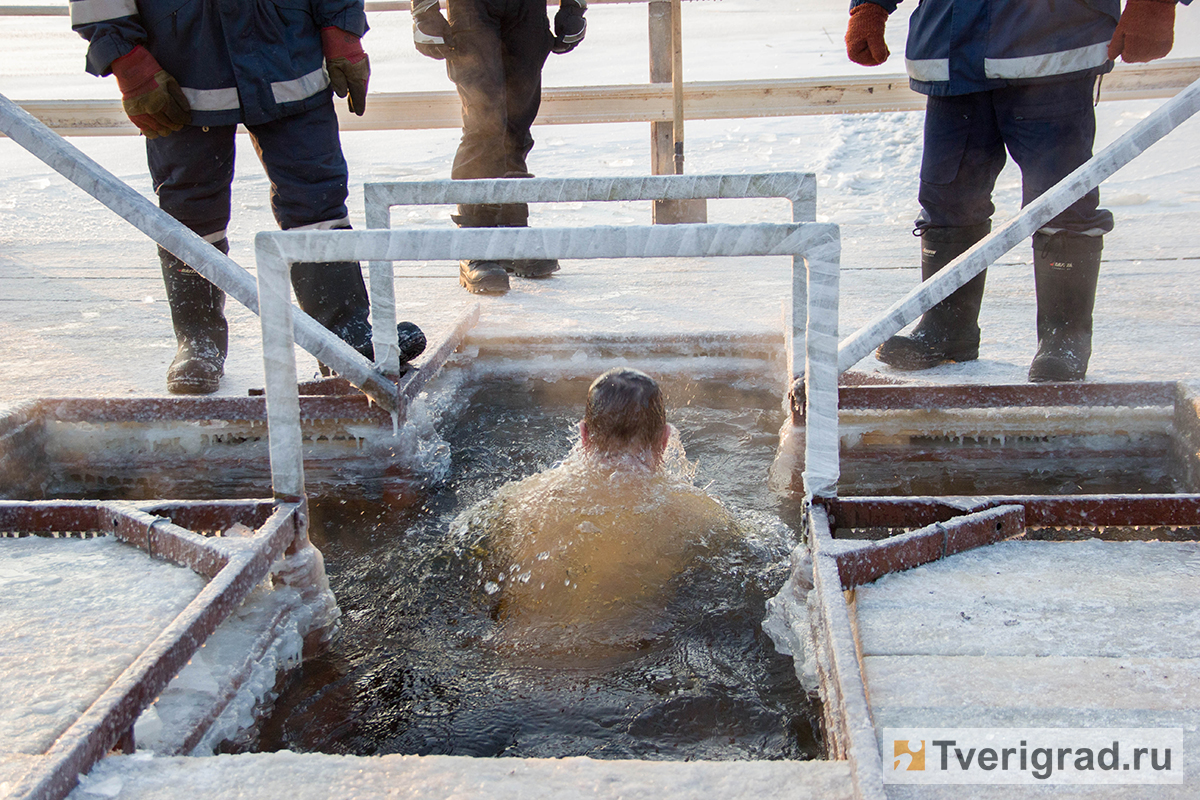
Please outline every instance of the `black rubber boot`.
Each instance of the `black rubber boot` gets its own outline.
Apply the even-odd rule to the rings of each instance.
[[[465,260],[460,262],[460,284],[473,293],[506,293],[510,287],[508,273],[524,278],[540,279],[549,277],[560,269],[558,261],[553,259]],[[452,215],[452,220],[460,227],[468,228],[485,227],[528,227],[528,208],[526,204],[459,204],[458,214]],[[533,177],[526,174],[509,174],[504,177]],[[501,276],[497,269],[503,269],[506,274]]]
[[[419,327],[415,323],[405,321],[397,324],[399,362],[402,366],[423,353],[427,345],[426,337]]]
[[[224,315],[225,293],[171,253],[160,247],[159,254],[165,286],[177,342],[177,352],[167,374],[167,391],[173,394],[210,394],[218,390],[228,349],[228,325]],[[223,253],[228,253],[228,241],[223,239],[213,245]]]
[[[291,266],[291,280],[299,306],[302,310],[367,358],[373,359],[368,297],[360,266],[357,262],[298,262]]]
[[[924,370],[946,363],[970,361],[978,358],[980,335],[978,320],[986,279],[986,269],[924,314],[910,335],[892,336],[877,349],[876,358],[887,365],[904,370]],[[922,281],[927,280],[989,233],[989,222],[966,228],[927,228],[922,233]]]
[[[1037,300],[1037,314],[1038,350],[1029,369],[1028,379],[1032,382],[1081,381],[1085,378],[1090,357],[1094,306],[1103,242],[1102,237],[1059,232],[1051,235],[1038,233],[1033,236],[1035,285]]]
[[[557,259],[518,259],[511,261],[504,262],[506,270],[520,277],[535,279],[547,278],[560,269]]]
[[[299,262],[292,266],[291,279],[301,309],[311,316],[369,360],[374,361],[369,302],[360,266],[357,262]],[[426,338],[418,326],[410,322],[401,322],[397,324],[399,359],[402,366],[422,353],[426,346]],[[332,373],[325,364],[319,362],[319,369],[324,376]]]

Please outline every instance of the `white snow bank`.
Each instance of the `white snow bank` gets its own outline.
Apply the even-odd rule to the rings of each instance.
[[[1194,634],[1200,627],[1200,542],[1106,542],[1093,540],[1084,542],[1009,541],[965,552],[901,573],[890,574],[857,589],[858,629],[864,655],[900,655],[918,652],[931,655],[1159,657],[1190,658],[1200,657],[1200,643]]]
[[[793,800],[852,798],[847,762],[680,762],[602,761],[585,758],[543,759],[478,759],[444,756],[389,756],[368,758],[284,752],[272,754],[224,755],[204,759],[162,758],[141,754],[109,757],[99,764],[70,796],[74,800],[112,799],[173,800],[184,797],[252,798],[256,800],[356,800],[360,798],[485,798],[489,800],[586,797],[631,800],[707,800],[740,797],[787,797]]]

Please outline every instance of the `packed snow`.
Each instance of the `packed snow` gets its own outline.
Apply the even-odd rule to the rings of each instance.
[[[29,537],[0,539],[0,586],[6,599],[0,622],[5,690],[0,701],[0,753],[40,754],[80,716],[203,588],[206,580],[190,570],[146,557],[142,551],[111,538],[71,539]]]

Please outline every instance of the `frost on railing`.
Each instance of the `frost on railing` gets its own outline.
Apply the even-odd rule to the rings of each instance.
[[[815,402],[814,418],[831,419],[836,427],[836,291],[840,241],[837,225],[804,222],[785,224],[722,225],[601,226],[582,228],[488,228],[262,232],[255,238],[265,347],[282,354],[288,351],[290,307],[282,290],[266,288],[286,283],[286,266],[289,262],[364,260],[390,265],[392,261],[506,258],[515,259],[551,258],[564,259],[759,256],[792,255],[794,272],[812,276],[822,284],[814,294],[820,328],[814,337],[818,349],[808,355],[809,402]],[[296,380],[294,362],[283,357],[268,362],[267,391],[272,447],[273,482],[277,492],[303,486],[303,466],[299,445],[299,418],[295,406]],[[823,494],[837,483],[837,427],[811,438],[811,447],[825,448],[813,456],[815,464],[821,465],[815,491]],[[793,298],[796,319],[806,319],[813,306],[806,294]],[[832,403],[833,415],[824,407]]]
[[[792,204],[792,222],[816,222],[816,181],[813,173],[779,172],[736,175],[669,175],[596,178],[554,178],[449,180],[372,183],[364,184],[364,210],[368,229],[390,228],[392,206],[497,203],[660,201],[735,198],[782,198]],[[399,368],[395,333],[394,280],[390,262],[371,262],[369,266],[376,359],[385,372]],[[792,319],[792,338],[803,348],[804,314]],[[793,307],[805,309],[803,280],[793,282]]]

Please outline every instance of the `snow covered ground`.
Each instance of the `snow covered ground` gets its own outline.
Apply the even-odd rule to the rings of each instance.
[[[154,247],[132,228],[6,139],[0,148],[0,409],[37,396],[161,396],[174,345]],[[688,173],[812,170],[819,181],[818,218],[842,227],[842,336],[884,310],[917,283],[917,245],[910,234],[921,148],[921,113],[690,122],[686,125]],[[1197,265],[1200,261],[1200,120],[1193,119],[1103,185],[1103,202],[1117,214],[1117,230],[1108,237],[1098,302],[1091,380],[1185,380],[1200,387]],[[480,335],[625,333],[778,332],[791,266],[782,259],[690,262],[664,259],[647,262],[568,262],[555,278],[540,282],[518,280],[505,297],[484,298]],[[844,0],[723,0],[684,4],[685,68],[688,81],[871,74],[847,61],[843,50]],[[0,92],[14,100],[117,97],[116,83],[83,74],[84,42],[70,32],[66,18],[5,18],[0,40]],[[1021,245],[990,270],[980,361],[902,377],[915,382],[1022,383],[1035,346],[1033,289],[1028,247]],[[645,82],[648,74],[644,5],[594,5],[587,40],[574,54],[552,57],[544,72],[547,86]],[[649,172],[648,125],[536,127],[531,169],[541,176],[637,175]],[[350,133],[343,139],[352,174],[351,217],[363,228],[362,182],[448,178],[457,130]],[[450,90],[443,66],[413,52],[407,13],[373,14],[366,43],[374,69],[372,88],[382,91]],[[476,298],[458,287],[454,263],[398,265],[399,312],[437,336]],[[501,772],[467,787],[451,765],[436,764],[416,773],[401,759],[378,764],[383,771],[365,776],[343,759],[335,763],[349,796],[368,796],[406,780],[463,792],[520,793],[551,773],[534,771],[505,790]],[[267,201],[267,182],[246,139],[241,139],[231,232],[233,258],[253,271],[252,236],[275,227]],[[263,383],[257,319],[231,303],[231,353],[221,394],[240,395]],[[140,191],[151,196],[142,142],[134,136],[73,139],[73,144]],[[535,206],[534,225],[641,224],[650,222],[648,204]],[[1155,108],[1160,101],[1100,103],[1098,147],[1109,143]],[[786,221],[785,203],[711,203],[711,221]],[[209,766],[185,766],[197,790],[239,779],[249,762],[223,758]],[[662,785],[692,786],[694,796],[721,794],[718,774],[684,785],[671,776],[623,785],[627,797],[652,797]],[[1174,57],[1200,57],[1200,8],[1180,8]],[[281,754],[254,760],[302,780],[332,775],[335,760],[303,762]],[[1001,176],[996,197],[998,222],[1019,209],[1019,174],[1011,165]],[[395,211],[394,224],[449,226],[446,208]],[[900,72],[905,26],[897,17],[888,27],[893,59],[876,74]],[[564,785],[607,778],[565,761],[556,767]],[[121,780],[100,775],[81,796],[121,796]],[[765,776],[727,789],[783,786],[787,776]],[[869,357],[857,369],[889,372]],[[128,776],[143,771],[139,761],[128,761]],[[315,361],[303,355],[301,370],[315,371]],[[178,797],[177,785],[160,790]]]

